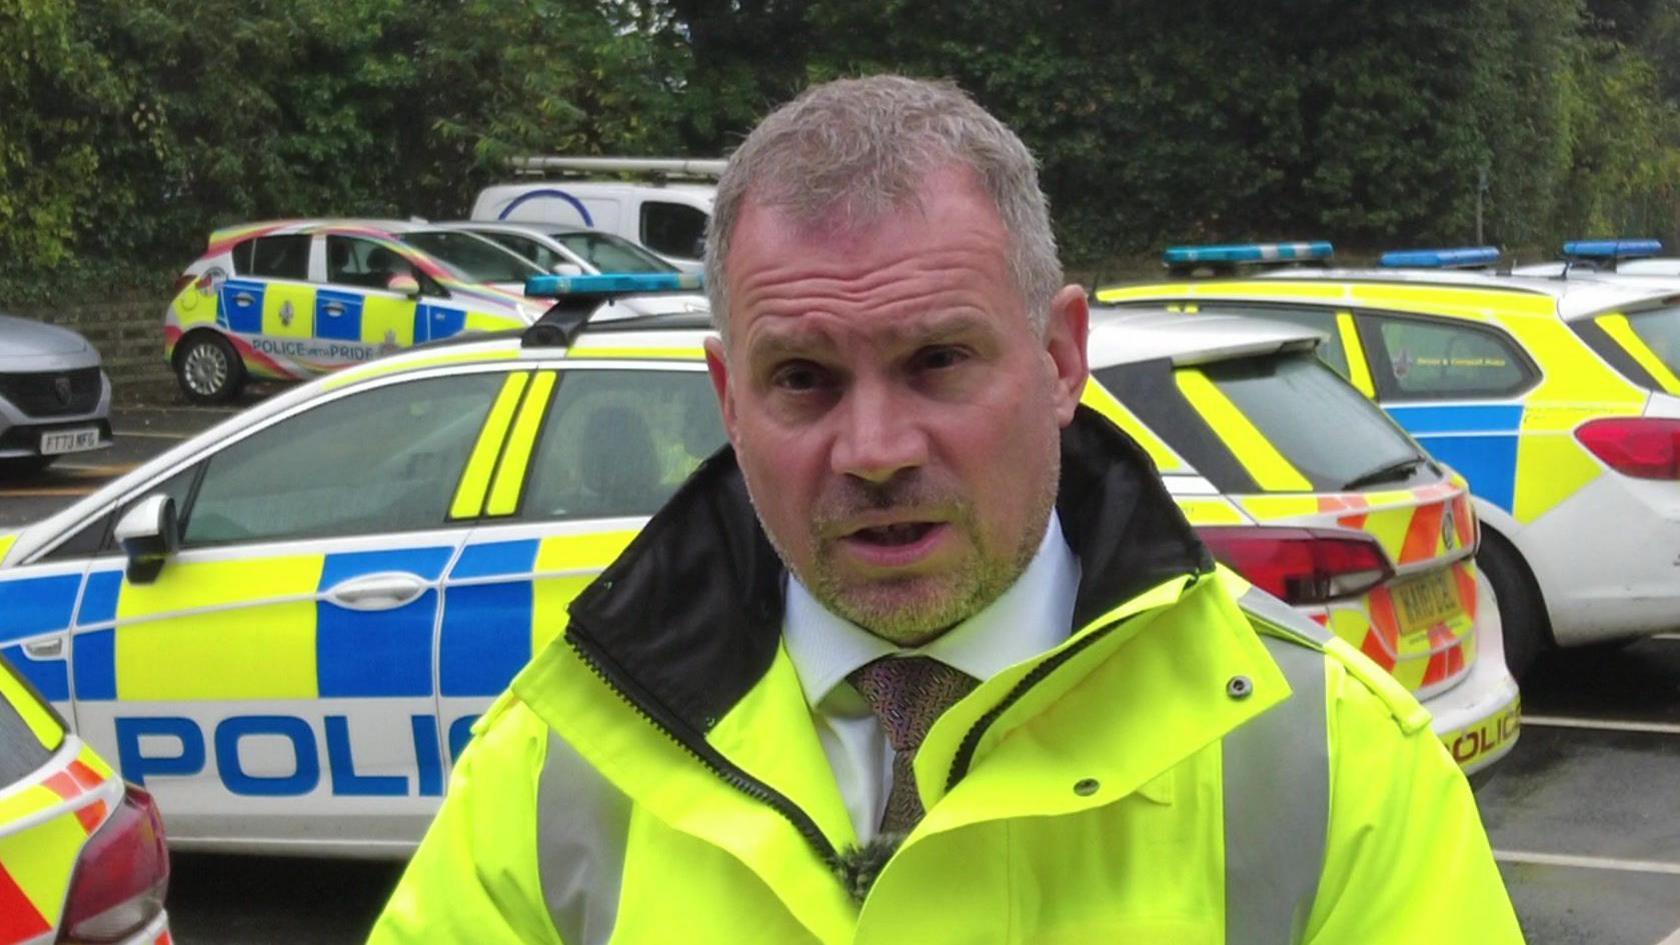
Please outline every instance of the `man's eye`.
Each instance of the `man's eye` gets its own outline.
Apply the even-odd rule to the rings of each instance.
[[[772,382],[775,387],[796,392],[814,390],[824,383],[825,374],[820,368],[807,362],[798,362],[780,366],[772,375]]]
[[[916,362],[918,367],[925,370],[940,370],[957,366],[968,359],[968,353],[962,348],[955,346],[940,346],[925,349],[919,353]]]

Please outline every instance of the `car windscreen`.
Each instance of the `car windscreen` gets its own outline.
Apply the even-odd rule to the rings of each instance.
[[[1395,469],[1394,474],[1377,480],[1391,485],[1406,481],[1413,471],[1404,465],[1420,456],[1419,450],[1386,414],[1315,357],[1305,353],[1287,356],[1235,359],[1197,368],[1317,490],[1339,490],[1382,469]]]
[[[1628,314],[1628,325],[1641,342],[1674,374],[1680,375],[1680,305]]]
[[[53,711],[27,682],[4,658],[0,656],[0,792],[49,761],[64,733],[63,725]]]
[[[601,273],[641,273],[674,272],[676,268],[627,240],[604,233],[581,231],[555,233],[553,238],[581,257]]]
[[[404,234],[402,240],[449,264],[464,273],[471,281],[481,283],[523,283],[530,277],[544,273],[534,264],[496,244],[468,232],[426,231]]]

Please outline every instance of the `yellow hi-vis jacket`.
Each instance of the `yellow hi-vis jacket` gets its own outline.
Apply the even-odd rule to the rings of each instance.
[[[1505,945],[1522,939],[1465,779],[1431,731],[1427,712],[1376,666],[1285,606],[1214,566],[1134,443],[1084,410],[1064,434],[1059,516],[1082,569],[1072,635],[1058,647],[987,680],[935,722],[914,762],[927,815],[881,870],[862,904],[851,899],[835,868],[857,840],[780,634],[783,573],[749,506],[738,469],[727,450],[706,464],[615,563],[572,604],[567,634],[537,656],[486,716],[452,776],[446,800],[373,932],[372,943],[880,943],[1144,943],[1262,945]]]

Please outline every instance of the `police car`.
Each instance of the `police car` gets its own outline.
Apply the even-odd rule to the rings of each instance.
[[[74,734],[18,673],[0,658],[0,943],[7,945],[46,945],[53,942],[95,942],[128,945],[168,945],[170,938],[164,900],[169,878],[169,860],[158,810],[145,791],[126,787],[102,758]]]
[[[1510,664],[1520,674],[1546,646],[1587,644],[1680,629],[1680,380],[1676,380],[1676,287],[1612,284],[1597,279],[1542,279],[1424,268],[1425,257],[1393,270],[1295,269],[1247,279],[1230,272],[1226,248],[1187,248],[1169,264],[1225,267],[1226,279],[1189,279],[1102,289],[1097,298],[1120,305],[1169,306],[1185,312],[1261,315],[1310,327],[1329,337],[1320,354],[1330,365],[1383,407],[1435,455],[1463,473],[1470,482],[1483,530],[1481,564],[1496,591]]]
[[[181,846],[234,850],[398,856],[412,848],[428,822],[475,721],[533,653],[564,630],[568,602],[619,552],[694,468],[726,441],[702,355],[707,320],[696,316],[606,322],[572,337],[546,320],[518,336],[460,340],[361,365],[283,392],[164,454],[49,519],[0,541],[0,611],[17,615],[0,634],[0,648],[130,780],[155,793]],[[1194,324],[1164,315],[1098,318],[1091,342],[1096,375],[1086,401],[1137,437],[1215,553],[1390,667],[1434,709],[1436,726],[1467,767],[1486,765],[1510,747],[1517,723],[1516,687],[1502,665],[1496,612],[1479,606],[1475,519],[1462,483],[1431,462],[1395,425],[1311,356],[1316,335],[1294,327],[1232,320]],[[1318,433],[1327,425],[1344,432],[1332,449]]]
[[[391,221],[315,221],[275,221],[219,230],[212,234],[207,251],[180,276],[164,319],[165,353],[188,400],[201,403],[223,403],[236,395],[248,376],[294,381],[360,363],[409,346],[469,332],[517,328],[530,324],[546,307],[488,283],[503,281],[517,285],[537,271],[528,261],[474,235]],[[466,268],[439,257],[438,252],[457,258]]]

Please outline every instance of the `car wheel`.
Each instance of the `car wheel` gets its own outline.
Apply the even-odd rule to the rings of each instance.
[[[1549,622],[1539,590],[1534,579],[1517,551],[1502,537],[1484,528],[1482,543],[1477,555],[1477,563],[1493,588],[1502,626],[1506,662],[1511,674],[1520,681],[1538,657],[1553,645]]]
[[[211,332],[201,332],[184,339],[175,357],[176,371],[180,387],[189,401],[198,404],[221,404],[230,401],[241,390],[245,377],[244,365],[232,346],[221,335]]]
[[[30,456],[26,457],[0,459],[0,478],[22,478],[35,475],[43,471],[56,460],[58,456]]]

